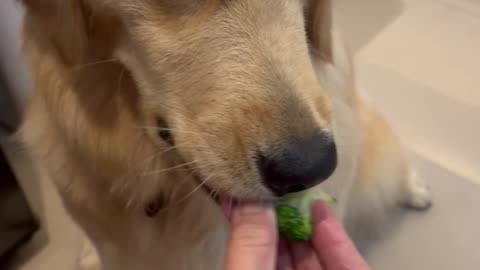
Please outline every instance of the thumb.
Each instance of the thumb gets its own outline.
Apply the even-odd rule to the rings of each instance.
[[[226,270],[273,270],[275,265],[276,250],[277,242],[277,236],[275,216],[271,207],[257,204],[248,204],[235,207],[232,212],[231,223],[231,233],[226,256]]]

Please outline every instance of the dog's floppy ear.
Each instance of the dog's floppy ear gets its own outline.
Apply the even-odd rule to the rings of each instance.
[[[311,43],[312,48],[315,55],[324,61],[331,62],[332,60],[332,12],[331,0],[308,0],[306,7],[306,28],[308,37]]]
[[[88,57],[89,35],[89,31],[92,27],[91,22],[91,12],[83,0],[22,0],[26,8],[25,27],[29,30],[29,34],[35,34],[37,40],[41,40],[51,48],[55,48],[56,52],[67,65],[72,65],[84,62]]]

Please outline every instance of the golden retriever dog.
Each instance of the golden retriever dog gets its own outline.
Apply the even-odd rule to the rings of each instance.
[[[335,196],[339,202],[334,211],[353,237],[367,221],[381,220],[389,210],[402,204],[423,210],[431,204],[429,191],[405,158],[400,143],[382,118],[356,89],[351,59],[335,29],[330,0],[23,0],[26,9],[23,49],[30,66],[34,92],[21,134],[32,155],[49,169],[68,211],[93,243],[92,253],[83,259],[99,258],[91,266],[109,270],[192,269],[222,269],[228,225],[216,201],[273,201],[281,195],[314,187]]]

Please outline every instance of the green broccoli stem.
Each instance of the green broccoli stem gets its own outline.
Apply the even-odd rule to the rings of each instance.
[[[307,190],[299,192],[293,193],[288,194],[281,198],[280,202],[283,202],[288,204],[294,206],[299,209],[304,216],[309,219],[311,218],[312,207],[312,203],[317,200],[322,201],[332,206],[336,204],[336,199],[333,197],[323,192],[316,190]]]

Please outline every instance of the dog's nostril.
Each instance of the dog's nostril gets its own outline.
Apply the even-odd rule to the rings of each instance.
[[[168,143],[172,145],[174,144],[173,136],[172,135],[165,120],[161,118],[157,118],[156,120],[156,124],[158,129],[158,136]]]

